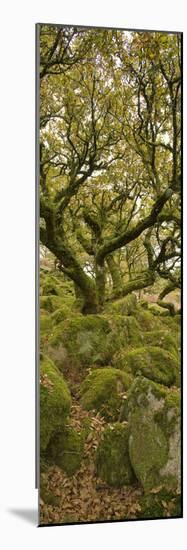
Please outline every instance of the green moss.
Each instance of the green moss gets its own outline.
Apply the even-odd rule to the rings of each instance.
[[[43,343],[43,349],[45,353],[55,364],[62,373],[64,368],[67,364],[71,363],[68,356],[68,352],[64,344],[63,345],[62,337],[64,326],[64,322],[58,322],[60,323],[55,326],[53,324],[53,329],[50,334],[45,340],[44,343],[41,338],[41,346]]]
[[[51,317],[52,317],[52,321],[54,325],[57,325],[66,319],[71,315],[71,311],[69,307],[65,304],[64,306],[54,311],[54,312]]]
[[[87,437],[91,430],[91,425],[92,421],[90,417],[86,417],[84,418],[83,419],[81,425],[82,429],[82,433],[83,433],[85,438],[87,438]]]
[[[139,324],[134,316],[123,316],[115,315],[111,320],[111,324],[112,330],[111,337],[116,343],[116,353],[114,357],[114,361],[113,362],[115,367],[116,358],[120,356],[121,352],[122,352],[129,347],[137,347],[142,344],[142,335]]]
[[[159,347],[168,351],[172,353],[176,353],[177,351],[177,345],[176,338],[172,334],[165,330],[156,330],[154,331],[149,331],[145,332],[143,336],[143,340],[144,344],[149,344],[153,346]]]
[[[56,495],[50,490],[49,489],[45,480],[43,477],[44,476],[41,476],[40,483],[40,498],[45,504],[53,506],[58,506],[60,501],[60,497]]]
[[[40,378],[41,382],[40,387],[40,441],[41,451],[45,450],[52,435],[57,429],[63,426],[70,409],[71,399],[69,390],[62,376],[52,362],[47,358],[43,358],[40,363]]]
[[[59,296],[61,294],[57,279],[54,277],[50,275],[46,275],[43,281],[42,288],[41,286],[42,294],[42,295],[46,296],[51,295]]]
[[[160,427],[151,419],[145,415],[145,411],[138,407],[131,415],[130,421],[131,425],[129,443],[129,454],[131,463],[137,477],[143,486],[145,491],[148,491],[158,484],[158,472],[166,463],[168,455],[168,445],[166,437]]]
[[[52,313],[57,309],[61,307],[62,303],[62,297],[56,296],[52,296],[52,295],[50,296],[41,296],[40,299],[40,308],[47,311],[47,312]]]
[[[167,388],[140,376],[138,376],[134,381],[128,394],[128,404],[129,416],[128,416],[130,436],[129,441],[129,452],[132,465],[137,477],[144,488],[146,492],[159,486],[163,487],[172,492],[180,489],[181,466],[180,447],[180,400],[179,391]]]
[[[154,306],[149,306],[149,312],[153,314],[155,316],[159,316],[161,315],[163,311],[161,307],[159,305],[155,304]]]
[[[126,327],[128,338],[127,336],[127,341],[128,345],[132,346],[136,346],[142,342],[142,336],[140,326],[136,318],[132,316],[133,317],[131,317],[124,319],[124,322]]]
[[[136,311],[134,314],[140,326],[141,331],[144,331],[149,330],[147,331],[157,330],[162,327],[161,321],[160,317],[155,316],[149,311],[144,310],[144,309],[139,306],[138,306]]]
[[[137,515],[138,518],[145,519],[160,518],[171,517],[181,517],[181,495],[171,495],[171,493],[167,493],[165,490],[161,490],[158,494],[147,494],[140,498],[139,503],[140,509]]]
[[[149,310],[148,309],[149,306],[148,301],[144,300],[140,300],[139,305],[139,306],[145,310]]]
[[[123,315],[132,315],[136,309],[137,304],[137,300],[136,295],[132,293],[124,297],[114,301],[108,303],[105,307],[105,311],[109,313]]]
[[[66,425],[63,430],[56,433],[51,439],[46,452],[51,461],[58,465],[61,469],[65,471],[68,476],[72,476],[80,468],[84,450],[84,432],[79,433],[75,431],[72,427]]]
[[[100,364],[105,364],[110,358],[113,351],[114,343],[113,339],[109,342],[107,339],[111,329],[109,323],[106,318],[96,315],[90,315],[86,316],[73,314],[71,318],[66,319],[63,323],[60,323],[54,330],[54,332],[49,342],[50,346],[55,347],[62,345],[66,349],[69,359],[74,365],[76,367],[81,368],[84,366],[88,366],[95,363]]]
[[[117,487],[132,484],[135,479],[134,473],[130,464],[128,448],[128,441],[129,435],[127,426],[117,423],[108,426],[102,435],[102,438],[98,446],[96,456],[96,467],[97,473],[100,478],[111,486]]]
[[[164,401],[166,397],[168,389],[164,386],[160,384],[154,382],[144,377],[145,376],[138,375],[134,380],[132,384],[128,393],[128,405],[129,411],[133,411],[136,406],[144,407],[148,407],[151,401],[154,409],[154,399]]]
[[[83,407],[87,410],[95,409],[101,413],[107,419],[115,421],[120,417],[120,419],[124,418],[125,412],[125,407],[123,406],[126,400],[126,392],[131,385],[132,379],[128,374],[117,369],[109,368],[94,369],[86,378],[81,385],[81,402]],[[123,414],[121,418],[122,411]]]
[[[172,330],[173,334],[179,333],[181,330],[181,315],[169,316],[171,315],[167,314],[164,317],[162,314],[162,321],[163,325],[167,326],[168,328]]]
[[[177,419],[180,417],[181,405],[181,396],[179,390],[171,390],[173,391],[167,393],[165,397],[164,408],[163,406],[162,410],[155,414],[155,420],[162,429],[167,436],[168,438],[174,431]]]
[[[40,315],[40,333],[43,334],[49,334],[51,332],[53,324],[52,321],[51,316],[44,311]]]
[[[123,357],[124,361],[124,369],[130,369],[134,376],[139,372],[140,372],[146,377],[154,381],[167,386],[171,386],[176,380],[177,368],[178,366],[176,357],[170,352],[155,346],[149,346],[143,347],[127,352]]]

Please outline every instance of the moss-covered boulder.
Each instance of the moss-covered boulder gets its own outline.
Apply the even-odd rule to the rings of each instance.
[[[158,316],[153,315],[149,310],[146,310],[140,306],[139,305],[134,313],[134,314],[139,324],[141,331],[147,331],[158,330],[162,328],[162,321],[160,317]]]
[[[70,410],[71,400],[70,394],[67,385],[62,376],[51,360],[45,357],[43,357],[40,362],[40,443],[41,451],[45,450],[53,433],[58,429],[63,427]]]
[[[114,315],[110,320],[110,324],[112,331],[110,336],[113,342],[115,342],[115,346],[116,350],[114,355],[112,357],[112,363],[115,368],[120,368],[120,363],[118,366],[118,361],[123,353],[125,351],[142,345],[143,340],[142,335],[139,324],[134,316],[130,316]]]
[[[172,335],[172,333],[166,330],[155,330],[153,331],[147,331],[142,335],[142,339],[144,344],[148,344],[155,347],[155,346],[165,350],[168,351],[173,354],[177,354],[178,350],[178,343],[176,340],[175,334]]]
[[[114,368],[106,368],[94,369],[85,379],[81,385],[80,393],[81,395],[81,405],[87,410],[94,409],[101,412],[102,416],[109,420],[121,420],[125,418],[125,405],[127,396],[127,392],[132,382],[132,377],[126,373]]]
[[[53,435],[47,448],[46,454],[49,459],[63,470],[68,476],[72,476],[80,468],[84,450],[84,429],[82,432],[78,432],[70,426],[65,426],[63,429],[57,432]]]
[[[138,373],[142,373],[142,375],[154,381],[165,385],[170,386],[175,383],[176,379],[178,366],[178,362],[176,356],[169,352],[164,349],[155,346],[147,346],[145,347],[141,347],[134,350],[129,351],[123,354],[123,368],[134,375]]]
[[[129,438],[129,454],[132,466],[136,475],[146,492],[153,490],[158,487],[162,487],[172,492],[180,491],[181,475],[180,440],[180,395],[178,390],[174,389],[169,389],[153,382],[139,375],[135,380],[130,389],[128,399],[129,417],[128,415],[130,437]]]
[[[40,276],[40,294],[45,296],[49,295],[62,296],[70,294],[74,296],[75,296],[74,287],[73,282],[69,280],[64,278],[62,274],[58,271],[48,272],[50,271],[48,271],[44,273],[41,269]]]
[[[45,310],[49,313],[53,313],[55,310],[59,309],[62,305],[63,301],[62,297],[53,295],[45,296],[41,295],[43,296],[40,296],[40,309]]]
[[[111,357],[116,349],[116,342],[111,336],[111,328],[109,322],[104,316],[98,315],[89,315],[85,316],[80,314],[73,313],[72,316],[61,322],[55,327],[47,345],[46,352],[56,363],[56,357],[58,354],[58,367],[63,369],[63,356],[61,361],[59,350],[63,350],[63,355],[66,354],[69,364],[74,366],[74,368],[79,369],[96,364],[106,364],[110,361]]]
[[[114,423],[108,426],[104,431],[96,452],[96,470],[99,477],[109,485],[115,487],[132,484],[135,479],[135,476],[129,458],[128,444],[129,434],[127,424]]]
[[[137,299],[136,295],[132,293],[122,298],[112,301],[107,304],[106,305],[106,312],[113,314],[126,315],[126,316],[131,315],[133,314],[136,309],[137,305]]]

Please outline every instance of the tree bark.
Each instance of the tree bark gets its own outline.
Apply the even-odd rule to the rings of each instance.
[[[154,272],[149,270],[146,272],[141,274],[135,279],[133,279],[126,283],[119,291],[117,289],[116,291],[112,296],[113,299],[116,299],[120,297],[123,297],[134,291],[139,290],[145,288],[154,284],[155,280],[156,277]]]
[[[114,293],[121,290],[122,286],[123,286],[121,274],[119,269],[112,255],[109,255],[106,260],[111,275],[113,286],[113,291]]]

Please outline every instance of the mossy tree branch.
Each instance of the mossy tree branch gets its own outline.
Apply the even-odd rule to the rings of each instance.
[[[158,216],[162,209],[164,205],[173,194],[173,190],[169,187],[164,192],[156,201],[149,215],[143,219],[139,221],[135,227],[129,230],[122,233],[118,236],[111,239],[102,246],[99,250],[97,254],[97,261],[100,265],[104,261],[105,257],[112,252],[124,246],[137,238],[144,231],[149,228],[153,226],[157,221]]]

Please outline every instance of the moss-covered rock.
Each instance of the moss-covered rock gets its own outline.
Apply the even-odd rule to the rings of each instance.
[[[68,476],[72,476],[80,467],[83,455],[84,449],[84,431],[79,433],[74,429],[70,426],[67,426],[63,428],[63,430],[59,431],[53,435],[47,448],[46,452],[51,461],[57,465],[63,470],[65,471]]]
[[[158,330],[162,328],[162,322],[160,317],[156,316],[155,316],[148,310],[141,308],[141,306],[138,306],[134,314],[139,324],[141,331],[146,331]]]
[[[131,433],[129,441],[129,452],[132,465],[144,488],[149,490],[157,485],[158,472],[165,464],[167,460],[167,451],[168,453],[167,441],[164,434],[159,426],[148,417],[146,419],[144,411],[137,409],[131,414]]]
[[[125,373],[117,369],[112,368],[102,368],[93,370],[85,379],[81,385],[81,402],[83,407],[87,410],[94,409],[101,412],[101,413],[106,419],[116,421],[120,416],[120,420],[124,419],[125,415],[125,408],[124,403],[126,403],[126,393],[132,382],[132,377]]]
[[[56,362],[57,359],[59,369],[63,368],[64,353],[70,365],[73,365],[75,369],[80,369],[95,364],[107,364],[116,349],[116,342],[111,336],[111,328],[109,322],[104,316],[94,315],[85,316],[80,314],[73,313],[71,319],[70,317],[54,327],[53,333],[47,343],[46,353]]]
[[[96,468],[98,476],[104,481],[110,485],[116,487],[132,484],[135,479],[135,476],[129,459],[128,442],[129,434],[127,424],[116,423],[108,426],[103,433],[102,437],[97,449],[96,456]]]
[[[53,313],[56,310],[62,306],[62,297],[53,295],[45,296],[41,295],[43,296],[40,296],[40,309],[45,310],[49,313]]]
[[[112,301],[106,304],[105,310],[110,314],[128,315],[132,315],[136,309],[137,305],[137,299],[136,295],[132,293],[124,297],[117,300]]]
[[[62,296],[66,296],[71,295],[75,297],[73,282],[69,280],[65,279],[61,273],[57,271],[53,272],[47,272],[43,273],[41,270],[40,277],[40,294],[45,296],[49,295]]]
[[[117,357],[118,359],[122,353],[126,350],[132,348],[142,345],[143,339],[139,324],[134,316],[129,316],[115,315],[110,319],[110,323],[112,330],[111,335],[111,339],[115,342],[116,346],[116,353],[113,355],[112,364],[118,368],[118,362]]]
[[[180,396],[178,390],[170,390],[139,375],[132,385],[129,392],[128,399],[129,417],[128,415],[130,437],[129,438],[129,452],[131,463],[137,477],[141,483],[145,491],[147,492],[161,486],[171,492],[180,491],[181,468],[180,449]]]
[[[170,353],[175,354],[178,352],[178,347],[175,335],[170,333],[166,330],[156,330],[154,331],[147,331],[143,334],[142,338],[144,344],[148,344],[152,346],[160,347],[160,348],[170,352]]]
[[[162,326],[166,326],[174,333],[180,333],[181,331],[181,315],[170,316],[167,312],[163,312],[161,317],[162,321]]]
[[[58,429],[63,427],[70,409],[71,399],[67,385],[62,376],[51,360],[45,357],[43,357],[40,363],[40,443],[41,451],[45,450],[53,433]]]
[[[147,346],[145,347],[141,347],[134,350],[129,351],[123,354],[123,368],[129,372],[131,371],[134,376],[141,371],[142,375],[156,382],[170,386],[175,383],[177,374],[178,364],[176,357],[170,352],[155,346]]]
[[[68,317],[72,315],[72,313],[68,305],[66,304],[65,303],[62,307],[54,311],[51,316],[53,324],[56,326],[57,325],[68,318]]]

